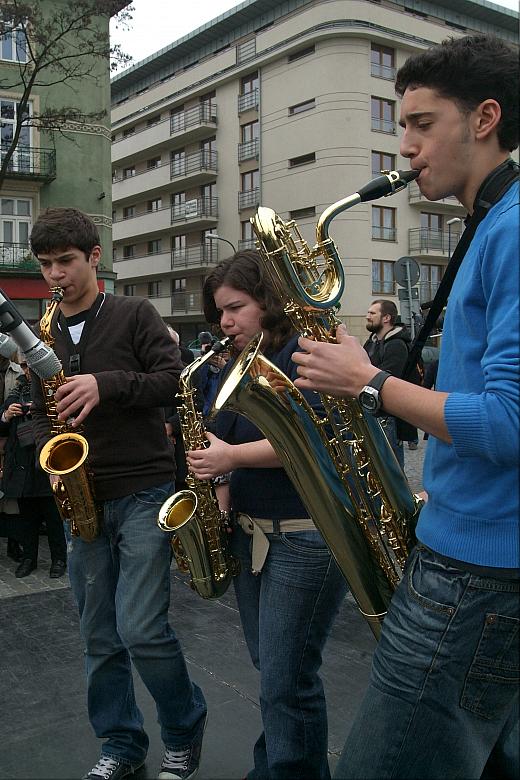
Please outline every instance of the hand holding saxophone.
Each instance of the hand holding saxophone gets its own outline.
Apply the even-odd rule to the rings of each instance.
[[[97,381],[93,374],[81,374],[66,378],[66,382],[59,387],[55,393],[56,407],[60,420],[67,420],[72,417],[74,418],[71,424],[73,428],[79,427],[93,408],[99,404],[100,400],[99,391]]]
[[[190,471],[197,479],[211,479],[221,474],[226,473],[234,468],[233,461],[233,446],[220,439],[212,433],[207,432],[206,437],[210,443],[208,447],[195,450],[187,451],[186,456]]]
[[[298,366],[297,372],[300,377],[293,383],[300,389],[316,390],[321,393],[341,397],[357,397],[365,385],[379,372],[372,364],[366,352],[355,337],[349,335],[344,325],[340,325],[336,333],[337,343],[311,340],[300,336],[298,343],[305,352],[293,352],[292,359]]]

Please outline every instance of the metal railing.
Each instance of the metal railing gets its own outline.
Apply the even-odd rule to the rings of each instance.
[[[428,253],[446,255],[450,254],[454,249],[461,235],[460,231],[433,230],[426,228],[411,228],[409,231],[409,253]]]
[[[259,104],[259,88],[255,88],[248,92],[243,93],[238,96],[238,112],[239,114],[247,110],[252,109],[257,109]]]
[[[172,293],[171,298],[171,314],[200,314],[202,311],[202,292],[181,291]]]
[[[380,64],[375,63],[371,63],[371,75],[375,77],[394,81],[396,73],[396,68],[392,66],[388,66]]]
[[[253,139],[253,140],[241,143],[238,146],[238,162],[253,158],[258,157],[259,149],[259,139]]]
[[[184,111],[172,114],[170,118],[170,134],[182,132],[191,127],[197,126],[205,123],[212,124],[217,124],[217,105],[214,103],[207,103],[205,102]]]
[[[212,243],[210,244],[202,244],[195,246],[171,250],[171,268],[174,269],[193,267],[201,267],[218,262],[218,247]]]
[[[259,205],[259,188],[253,188],[253,189],[245,191],[238,192],[238,210],[255,207]]]
[[[56,178],[56,155],[55,150],[51,149],[18,145],[8,163],[7,172],[8,178],[42,179],[40,180],[50,181]],[[0,161],[1,163],[10,145],[3,142],[0,146]]]
[[[189,200],[179,204],[175,204],[171,206],[171,223],[191,218],[212,217],[218,217],[218,198],[214,197],[203,197]]]
[[[40,267],[38,262],[32,253],[29,244],[12,242],[2,242],[0,245],[0,271],[14,271],[18,273],[32,273],[39,272]]]
[[[217,172],[217,162],[218,156],[216,151],[199,150],[201,151],[180,158],[172,159],[170,163],[170,179],[186,176],[191,173],[207,171]]]
[[[392,227],[388,227],[378,226],[372,225],[372,239],[392,241],[396,241],[396,228]]]
[[[396,124],[395,120],[390,120],[382,119],[378,117],[371,117],[371,130],[392,134],[396,134]]]

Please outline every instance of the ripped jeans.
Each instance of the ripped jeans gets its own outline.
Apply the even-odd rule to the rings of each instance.
[[[382,636],[374,656],[369,686],[346,743],[335,773],[336,780],[450,780],[457,777],[466,780],[507,780],[519,777],[519,581],[490,578],[454,568],[430,550],[419,545],[410,555],[403,578],[393,598],[383,625]]]
[[[159,529],[155,521],[160,507],[173,490],[172,482],[124,497],[104,502],[104,516],[100,535],[92,543],[73,536],[69,541],[69,575],[73,592],[79,608],[81,632],[85,647],[89,718],[97,737],[105,739],[102,749],[103,755],[114,756],[136,768],[145,760],[149,739],[143,728],[143,718],[135,700],[131,666],[131,659],[156,704],[163,742],[170,748],[186,747],[192,741],[206,713],[205,700],[199,688],[190,681],[181,647],[168,621],[170,594],[170,536]]]

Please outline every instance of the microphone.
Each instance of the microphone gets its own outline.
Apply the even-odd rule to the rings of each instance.
[[[15,341],[7,335],[0,333],[0,355],[3,357],[10,358],[17,349],[17,345]]]
[[[37,337],[29,325],[23,318],[6,294],[0,289],[0,331],[4,334],[11,337],[25,355],[28,366],[42,379],[50,378],[63,369],[55,352]]]

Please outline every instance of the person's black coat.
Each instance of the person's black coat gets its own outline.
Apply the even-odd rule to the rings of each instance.
[[[30,420],[30,416],[25,418],[18,416],[5,423],[0,420],[0,436],[7,436],[4,459],[3,473],[1,487],[5,497],[12,498],[50,496],[52,492],[48,475],[40,467],[36,459],[36,448],[35,443],[23,447],[18,437],[18,428],[21,422]],[[2,408],[2,412],[13,403],[27,404],[31,402],[31,384],[23,374],[20,376],[14,389],[5,400]]]

